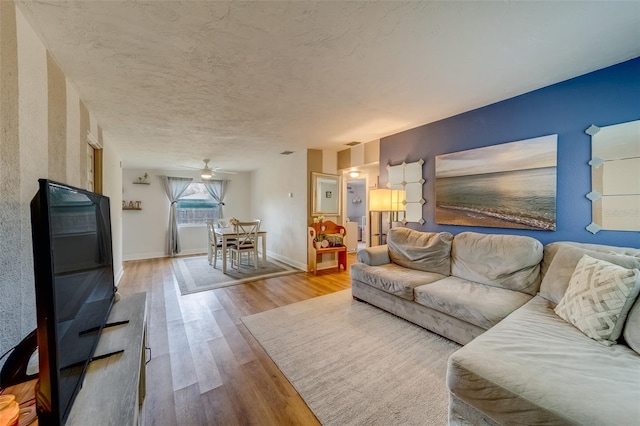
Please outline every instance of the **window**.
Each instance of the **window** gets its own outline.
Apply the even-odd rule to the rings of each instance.
[[[206,189],[203,183],[199,182],[192,182],[187,188],[176,204],[177,204],[177,222],[179,225],[194,224],[203,224],[209,220],[216,221],[219,217],[219,205],[211,196]]]

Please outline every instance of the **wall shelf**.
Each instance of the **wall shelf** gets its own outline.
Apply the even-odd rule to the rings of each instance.
[[[145,185],[150,185],[150,182],[143,182],[135,181],[131,183],[134,183],[132,184]]]

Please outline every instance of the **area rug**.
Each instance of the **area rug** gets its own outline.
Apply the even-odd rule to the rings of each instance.
[[[295,388],[322,424],[329,425],[448,425],[448,396],[445,383],[447,359],[460,345],[429,332],[424,329],[373,306],[352,299],[350,289],[312,299],[242,318],[243,322]]]
[[[296,273],[301,271],[279,262],[268,260],[264,265],[261,260],[256,270],[253,265],[241,264],[239,269],[231,268],[228,262],[227,267],[227,273],[223,275],[221,261],[217,262],[216,268],[209,264],[207,256],[198,256],[194,257],[182,257],[174,258],[172,263],[179,287],[182,295],[260,280],[280,276]]]

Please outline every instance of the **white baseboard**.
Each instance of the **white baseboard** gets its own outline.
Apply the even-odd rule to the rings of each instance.
[[[138,260],[142,260],[158,258],[166,257],[168,256],[164,253],[160,252],[151,252],[153,253],[149,253],[133,254],[123,255],[123,260],[125,261]]]
[[[117,287],[124,273],[124,269],[122,265],[123,264],[118,265],[120,266],[118,271],[115,271],[114,281],[114,285]]]
[[[164,253],[156,252],[152,252],[152,253],[132,254],[122,256],[124,261],[141,260],[170,257]],[[207,253],[206,249],[199,248],[199,249],[182,250],[177,256],[201,255],[206,255]]]
[[[267,251],[268,258],[272,258],[278,261],[299,269],[303,271],[307,271],[307,264],[295,260],[269,251]],[[143,253],[141,254],[131,254],[123,256],[123,261],[144,260],[158,258],[169,257],[163,253]],[[206,248],[203,253],[202,249],[192,249],[190,250],[184,250],[179,253],[179,256],[201,254],[206,256]],[[331,267],[328,264],[327,267]]]
[[[268,258],[272,258],[278,261],[294,267],[303,271],[307,271],[307,265],[304,263],[299,262],[293,259],[268,251],[267,252],[267,256]]]

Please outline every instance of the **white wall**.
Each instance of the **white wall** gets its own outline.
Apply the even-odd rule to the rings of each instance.
[[[48,177],[48,114],[47,65],[46,49],[18,9],[16,15],[18,46],[19,126],[19,142],[20,148],[19,157],[14,159],[20,167],[20,202],[19,211],[21,226],[21,240],[16,259],[22,268],[19,284],[21,289],[21,330],[23,337],[35,327],[35,291],[33,275],[33,262],[31,242],[30,213],[30,201],[38,189],[37,178]]]
[[[307,268],[307,199],[308,195],[307,182],[307,155],[305,150],[281,158],[251,173],[251,209],[254,217],[262,219],[261,229],[265,229],[268,233],[267,244],[268,255],[304,270]]]
[[[199,171],[144,170],[136,169],[124,169],[122,175],[122,198],[125,202],[134,201],[141,201],[142,211],[121,211],[122,217],[122,236],[123,260],[132,260],[163,257],[167,255],[167,234],[169,215],[169,202],[158,176],[163,175],[179,177],[190,177],[199,182]],[[251,194],[249,173],[228,174],[217,173],[215,178],[230,180],[224,202],[223,213],[225,217],[236,217],[240,219],[254,219],[250,207],[250,200]],[[207,252],[207,244],[206,225],[184,225],[179,227],[179,232],[181,248],[181,255]],[[134,184],[146,171],[150,185],[142,185]]]
[[[103,151],[103,194],[110,198],[110,206],[112,237],[112,247],[114,271],[115,282],[118,283],[124,271],[123,266],[122,229],[122,212],[121,208],[122,198],[122,160],[120,155],[116,148],[109,144],[105,144]]]
[[[0,110],[0,295],[0,353],[4,353],[23,338],[36,327],[36,315],[30,208],[30,202],[38,189],[38,179],[54,177],[70,185],[84,187],[87,181],[82,173],[85,157],[80,154],[85,144],[81,129],[80,97],[75,89],[60,70],[33,29],[13,2],[0,2],[0,91],[2,95]],[[103,179],[106,194],[117,197],[121,191],[118,151],[105,140],[105,173]],[[118,233],[120,227],[119,216],[111,219],[116,235],[114,241],[114,270],[122,270]],[[60,121],[50,122],[51,112]],[[96,121],[92,126],[99,127]]]

